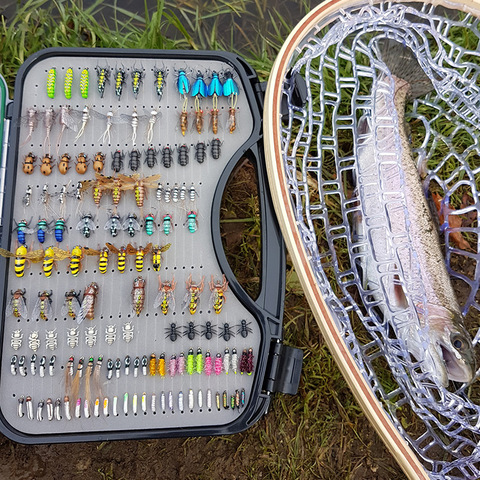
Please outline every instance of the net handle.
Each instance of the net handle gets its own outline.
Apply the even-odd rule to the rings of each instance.
[[[282,86],[292,58],[303,41],[318,24],[343,9],[364,5],[366,3],[356,0],[333,0],[322,4],[308,14],[294,29],[282,47],[272,68],[266,92],[264,114],[264,130],[267,173],[275,211],[289,252],[306,296],[320,329],[335,360],[361,408],[408,478],[412,480],[426,480],[430,478],[416,455],[390,420],[379,401],[359,370],[344,341],[329,308],[325,302],[318,286],[298,229],[289,193],[287,179],[283,166],[283,154],[280,134],[281,128],[281,106]],[[476,0],[467,0],[461,3],[432,1],[431,4],[459,10],[480,17],[480,3]]]

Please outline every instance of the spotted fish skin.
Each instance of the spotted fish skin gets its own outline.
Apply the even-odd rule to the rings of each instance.
[[[356,218],[355,230],[364,245],[370,243],[370,252],[365,247],[360,262],[365,286],[380,303],[383,316],[396,326],[397,337],[403,339],[408,350],[437,384],[447,386],[449,381],[472,382],[476,370],[472,341],[463,323],[463,317],[446,268],[437,229],[433,220],[413,154],[405,119],[405,111],[408,101],[427,93],[434,88],[411,50],[392,40],[386,40],[379,47],[381,59],[385,64],[387,73],[376,78],[373,85],[374,106],[372,115],[362,117],[358,122],[357,175],[357,190],[362,202],[362,215]],[[406,231],[409,237],[394,244],[392,240]],[[418,300],[419,291],[424,295]],[[395,160],[385,161],[387,157]]]

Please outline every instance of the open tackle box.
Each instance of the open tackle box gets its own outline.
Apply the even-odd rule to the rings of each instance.
[[[255,72],[240,58],[230,53],[138,50],[68,49],[42,50],[28,59],[17,75],[14,102],[9,102],[4,82],[2,86],[2,218],[0,271],[3,276],[1,338],[0,401],[1,431],[10,438],[25,443],[56,442],[236,433],[250,426],[268,409],[272,391],[296,392],[302,360],[301,351],[281,344],[285,264],[284,247],[270,201],[263,162],[261,110],[263,92]],[[256,166],[262,231],[262,268],[260,296],[253,301],[237,282],[225,257],[220,234],[220,203],[228,179],[240,160],[246,158]]]

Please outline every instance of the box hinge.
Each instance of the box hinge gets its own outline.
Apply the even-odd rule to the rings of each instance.
[[[297,394],[300,379],[303,360],[303,352],[298,348],[287,346],[278,340],[273,344],[273,348],[268,361],[265,383],[265,390],[270,393],[277,392],[293,395]]]
[[[5,193],[6,169],[6,164],[9,145],[11,111],[12,103],[8,97],[8,90],[7,85],[3,77],[0,75],[0,133],[2,137],[1,139],[0,154],[0,240],[2,235],[3,223],[2,213],[3,211],[3,204]]]
[[[267,82],[257,82],[254,87],[255,92],[259,106],[261,112],[263,113],[265,94],[266,90]]]

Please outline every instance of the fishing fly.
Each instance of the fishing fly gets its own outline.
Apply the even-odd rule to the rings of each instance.
[[[212,108],[210,112],[211,118],[211,126],[212,132],[216,135],[218,132],[218,117],[219,113],[218,106],[218,97],[223,95],[223,86],[220,80],[218,72],[213,71],[211,77],[210,84],[209,82],[207,93],[209,97],[212,97]]]
[[[121,97],[123,91],[123,87],[125,83],[126,75],[124,68],[117,68],[115,72],[115,93],[120,101]]]
[[[30,206],[32,194],[33,191],[31,185],[27,185],[27,187],[24,195],[22,198],[22,203],[24,207],[25,208],[29,206]]]
[[[178,147],[178,163],[183,167],[187,165],[188,165],[189,161],[189,155],[188,157],[189,147],[185,144],[183,144]]]
[[[138,272],[142,272],[144,265],[144,256],[150,252],[152,247],[152,243],[150,243],[145,246],[147,247],[139,246],[137,249],[130,244],[127,245],[126,250],[129,255],[135,255],[135,267]]]
[[[53,293],[51,289],[50,291],[46,291],[38,292],[38,297],[35,304],[32,315],[36,319],[47,320],[51,317],[53,313],[52,302],[52,295]]]
[[[231,71],[228,70],[224,73],[225,79],[223,86],[223,96],[228,97],[229,111],[229,118],[228,123],[229,133],[232,134],[236,129],[236,124],[235,115],[239,92],[238,86],[234,79]]]
[[[75,169],[77,173],[82,174],[82,175],[86,173],[88,167],[89,161],[87,155],[82,152],[76,158],[76,162]]]
[[[37,237],[38,241],[42,244],[45,242],[46,238],[46,234],[50,233],[51,231],[51,222],[46,222],[48,221],[44,218],[40,218],[42,219],[39,219],[35,228],[36,234],[37,232]]]
[[[120,174],[119,177],[124,185],[124,189],[131,189],[134,191],[135,199],[136,203],[139,208],[143,207],[145,197],[147,193],[147,189],[152,188],[156,188],[158,180],[159,180],[161,175],[157,174],[146,177],[142,177],[138,174],[134,174],[130,176]]]
[[[222,142],[217,138],[213,138],[210,143],[211,151],[212,158],[216,160],[220,158],[221,152],[221,148]]]
[[[195,146],[195,157],[196,161],[200,164],[204,163],[204,162],[206,158],[206,147],[205,142],[203,142],[199,141]]]
[[[213,274],[209,285],[211,292],[210,302],[216,314],[220,314],[222,310],[223,306],[225,302],[225,293],[228,287],[228,282],[224,274],[221,281],[215,282]]]
[[[115,152],[111,154],[112,158],[111,169],[116,173],[123,169],[123,162],[125,155],[124,151],[116,150]]]
[[[170,243],[161,247],[158,245],[154,245],[152,248],[152,262],[153,270],[156,272],[160,271],[162,258],[162,254],[170,248],[171,244]]]
[[[134,68],[132,72],[131,71],[132,83],[132,89],[135,99],[137,99],[141,84],[145,74],[144,74],[143,70],[137,69],[139,68]]]
[[[146,234],[150,236],[155,232],[156,228],[155,218],[154,214],[150,213],[144,217],[144,225]]]
[[[195,121],[194,123],[197,133],[201,134],[203,127],[203,110],[201,109],[200,100],[201,99],[207,96],[208,89],[205,82],[204,77],[201,71],[197,71],[196,78],[192,86],[190,94],[194,97],[195,111]]]
[[[58,169],[61,174],[64,175],[67,173],[70,167],[69,163],[70,163],[71,158],[69,154],[65,152],[61,157],[60,161],[58,165]]]
[[[125,246],[121,246],[119,249],[110,243],[107,242],[106,245],[109,250],[113,253],[117,254],[117,269],[120,273],[124,273],[125,272],[126,264],[126,259],[127,251]]]
[[[132,313],[138,317],[143,310],[145,303],[145,290],[146,280],[139,276],[134,279],[133,286],[131,294],[132,298]]]
[[[101,67],[97,66],[96,68],[97,76],[97,89],[100,95],[100,98],[103,98],[105,92],[106,84],[109,80],[110,70],[108,67]]]
[[[43,114],[43,118],[46,135],[44,142],[44,146],[48,146],[48,154],[50,154],[51,150],[51,146],[50,135],[52,127],[53,127],[56,116],[56,114],[53,108],[49,107],[50,108],[47,108]]]
[[[193,211],[189,211],[187,215],[187,219],[184,225],[186,225],[190,233],[194,233],[198,230],[198,225],[197,212]]]
[[[24,173],[30,175],[34,172],[36,157],[32,152],[29,152],[25,157],[24,161],[22,165],[22,169]]]
[[[187,109],[188,99],[187,95],[190,90],[190,83],[184,69],[182,69],[177,72],[177,79],[176,83],[177,89],[180,95],[183,96],[183,101],[180,116],[180,129],[183,136],[185,136],[188,126],[188,118]]]
[[[141,230],[141,226],[137,220],[137,215],[134,213],[130,213],[125,220],[122,225],[122,229],[127,231],[130,237],[134,237],[136,233],[137,232]]]
[[[129,162],[129,167],[133,172],[137,171],[140,166],[141,162],[140,160],[141,156],[141,152],[137,149],[133,149],[129,154],[130,159]]]
[[[88,68],[84,68],[81,72],[80,79],[80,91],[82,98],[86,99],[88,98],[89,86],[89,72]]]
[[[158,163],[157,156],[159,154],[159,150],[152,147],[149,147],[145,153],[145,159],[144,163],[150,168],[154,168],[157,163]]]
[[[117,236],[119,231],[123,230],[123,228],[121,218],[119,214],[113,213],[108,219],[104,227],[104,230],[108,230],[113,238]]]
[[[183,309],[188,308],[191,315],[195,314],[197,310],[199,303],[200,299],[200,295],[204,288],[204,278],[203,276],[199,284],[192,281],[192,277],[191,273],[186,282],[186,288],[187,292],[184,299],[184,304]]]
[[[159,113],[159,112],[155,110],[151,110],[150,115],[148,122],[146,135],[147,143],[149,145],[153,142],[154,127],[160,114]]]
[[[96,228],[96,226],[94,222],[94,215],[87,213],[89,214],[85,214],[81,215],[81,219],[80,220],[77,224],[76,226],[76,230],[80,231],[85,238],[89,238]]]
[[[14,251],[16,252],[11,252],[0,247],[0,255],[9,258],[15,258],[14,263],[14,272],[17,277],[23,277],[27,261],[32,262],[39,262],[43,260],[44,254],[43,249],[28,251],[26,245],[21,245]]]
[[[90,112],[90,108],[86,105],[83,109],[81,119],[81,126],[74,140],[77,141],[85,132],[86,127],[91,117]]]
[[[173,159],[172,158],[173,156],[172,151],[169,146],[165,146],[162,150],[162,163],[165,168],[170,168],[172,164]]]
[[[93,320],[95,315],[95,306],[99,290],[98,283],[93,282],[87,286],[84,292],[84,297],[79,311],[77,317],[77,322],[78,324],[82,323],[85,319]]]
[[[57,220],[56,220],[53,228],[55,236],[56,241],[60,243],[61,242],[63,241],[64,232],[67,231],[67,227],[65,218],[62,217]]]
[[[64,90],[65,98],[67,99],[71,99],[72,93],[73,74],[73,70],[70,66],[66,71],[65,75],[64,84]]]
[[[26,144],[31,140],[33,133],[36,128],[38,124],[38,110],[32,107],[31,107],[27,109],[27,112],[26,117],[21,118],[28,127],[28,132],[27,136],[24,141],[20,146],[24,146]]]
[[[68,316],[75,321],[81,306],[80,299],[81,291],[70,290],[65,293],[65,297],[64,302],[62,306],[61,312],[64,317]]]
[[[180,335],[179,329],[176,324],[177,323],[169,323],[171,324],[167,327],[165,329],[166,336],[164,337],[170,339],[170,341],[175,342],[181,334]]]
[[[155,309],[160,307],[163,314],[166,316],[169,310],[174,311],[175,309],[175,302],[174,293],[176,285],[174,276],[171,281],[162,281],[159,274],[158,281],[159,279],[159,290],[154,302],[153,307]]]
[[[12,315],[16,318],[22,318],[27,319],[28,315],[25,296],[26,292],[25,288],[21,289],[14,290],[11,291],[11,297],[7,306],[6,311],[6,317]]]
[[[155,67],[153,72],[154,76],[154,83],[155,91],[157,95],[159,102],[162,99],[166,82],[167,72],[165,68],[160,69]]]
[[[167,215],[164,215],[162,223],[162,228],[165,235],[169,235],[170,234],[173,227],[172,226],[172,216],[169,214],[165,214]]]
[[[43,175],[48,176],[52,173],[55,163],[53,160],[52,156],[49,154],[45,154],[42,159],[42,163],[40,167],[40,170]]]
[[[31,220],[27,222],[24,218],[20,222],[16,222],[16,226],[13,231],[17,231],[17,240],[19,244],[26,244],[26,235],[34,233],[34,229],[30,229],[29,225],[31,222]]]
[[[46,85],[47,91],[47,96],[52,99],[55,97],[56,76],[56,68],[54,67],[50,69],[49,68],[47,75],[47,81]]]
[[[97,152],[95,155],[94,159],[93,168],[95,172],[100,173],[103,171],[105,160],[105,155],[101,152]]]

